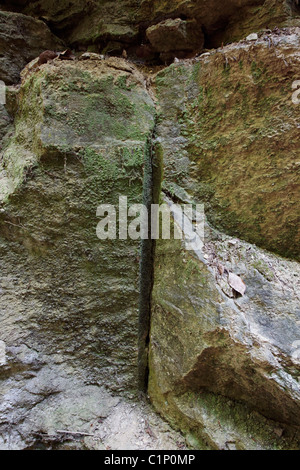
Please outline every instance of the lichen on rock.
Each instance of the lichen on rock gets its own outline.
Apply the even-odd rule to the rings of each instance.
[[[2,2],[0,14],[0,79],[5,81],[6,104],[0,104],[0,449],[56,449],[208,450],[300,449],[300,400],[299,377],[300,346],[299,271],[299,24],[300,6],[297,0],[208,0],[158,0],[82,1],[19,0]],[[118,239],[119,196],[127,196],[128,205],[143,203],[149,211],[153,203],[204,205],[204,234],[194,251],[182,240],[151,239],[150,216],[147,240]],[[116,216],[116,238],[99,239],[99,218],[112,207]],[[179,211],[170,225],[185,223]],[[188,225],[190,233],[199,222],[192,215]]]
[[[126,195],[129,202],[142,203],[142,195],[147,140],[154,124],[155,108],[138,71],[131,67],[131,72],[124,71],[126,64],[93,60],[81,62],[63,62],[43,65],[39,71],[27,75],[19,91],[19,107],[15,121],[15,134],[6,145],[1,164],[6,176],[0,180],[1,189],[8,181],[6,194],[2,195],[0,221],[0,241],[1,263],[0,286],[2,327],[1,339],[6,344],[7,362],[1,369],[2,387],[2,416],[6,418],[0,432],[13,436],[27,412],[27,402],[33,408],[43,395],[64,394],[71,374],[80,383],[102,385],[125,396],[137,393],[137,354],[139,279],[139,243],[134,241],[99,240],[96,235],[97,220],[96,211],[100,204],[118,205],[119,195]],[[26,446],[33,438],[27,427],[18,439],[18,446]],[[25,404],[22,397],[36,375],[36,384]],[[54,391],[51,382],[54,374],[59,378],[59,389]],[[11,414],[12,402],[18,413],[14,418]]]
[[[292,103],[292,85],[298,75],[300,30],[296,27],[272,34],[263,34],[257,42],[243,41],[214,51],[198,59],[175,64],[157,74],[155,84],[159,104],[160,120],[157,131],[164,152],[164,188],[179,198],[183,189],[197,202],[204,202],[209,219],[214,226],[284,256],[299,259],[299,213],[298,209],[299,187],[298,150],[299,107]]]
[[[276,257],[242,241],[225,236],[206,226],[206,242],[204,246],[205,262],[199,260],[195,253],[185,250],[182,241],[159,240],[156,248],[155,275],[152,299],[152,320],[151,325],[149,394],[156,409],[174,426],[184,431],[194,446],[199,449],[228,449],[229,443],[235,449],[297,449],[299,445],[300,396],[299,391],[299,360],[296,353],[299,336],[299,264]],[[245,295],[237,297],[230,294],[225,273],[221,274],[217,267],[221,265],[229,272],[234,272],[242,278],[247,288]],[[276,435],[276,429],[282,429],[281,436]]]

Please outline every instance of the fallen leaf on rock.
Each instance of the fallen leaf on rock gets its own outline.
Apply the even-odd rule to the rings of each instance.
[[[221,276],[224,274],[225,270],[224,266],[220,263],[218,263],[217,266],[218,271]]]
[[[274,432],[278,437],[282,437],[284,430],[285,429],[280,428],[276,428],[275,427]]]
[[[245,284],[240,277],[235,274],[231,273],[229,273],[228,280],[229,285],[237,292],[242,295],[244,295],[246,291],[246,286]]]

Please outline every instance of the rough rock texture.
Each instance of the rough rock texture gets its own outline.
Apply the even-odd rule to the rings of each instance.
[[[261,250],[238,239],[226,236],[207,225],[203,252],[186,251],[180,241],[158,241],[156,248],[149,359],[149,394],[156,409],[175,427],[185,432],[189,443],[199,449],[300,449],[300,408],[299,359],[300,355],[299,264]],[[292,102],[293,84],[298,77],[300,29],[296,28],[261,35],[257,41],[244,41],[206,54],[195,60],[179,62],[158,73],[154,81],[159,118],[156,130],[156,148],[164,163],[163,191],[176,202],[205,203],[206,214],[213,224],[268,249],[299,260],[299,194],[300,188],[299,161],[299,105]],[[244,294],[239,295],[232,285]]]
[[[6,107],[5,106],[0,104],[0,146],[3,139],[11,127],[12,121],[11,117],[7,111]]]
[[[294,0],[228,0],[221,2],[217,0],[204,1],[188,0],[144,0],[140,1],[132,0],[111,1],[95,0],[86,2],[85,0],[63,0],[55,2],[49,0],[4,2],[11,9],[13,4],[16,9],[26,14],[35,16],[44,19],[57,34],[70,44],[95,46],[101,48],[109,45],[108,49],[122,52],[123,46],[140,45],[146,38],[145,32],[148,27],[169,19],[181,18],[183,20],[194,20],[199,31],[204,31],[208,45],[215,47],[226,41],[241,39],[245,35],[265,27],[279,27],[291,22],[294,16],[299,14],[299,8]],[[190,42],[195,35],[196,28],[190,28],[191,34]],[[193,49],[199,48],[198,34]]]
[[[25,448],[32,450],[104,450],[109,449],[120,450],[171,449],[186,448],[184,440],[180,434],[175,432],[153,412],[149,405],[130,400],[110,394],[105,388],[94,385],[88,385],[67,373],[63,369],[55,368],[46,372],[42,370],[27,378],[26,386],[15,391],[13,397],[9,389],[11,407],[9,419],[19,424],[16,428],[11,424],[9,432],[3,432],[0,436],[0,450],[21,450]],[[8,417],[5,402],[1,401],[0,409],[3,422]],[[1,393],[1,398],[6,399],[8,395]]]
[[[179,18],[174,19],[169,19],[152,26],[147,29],[146,34],[147,38],[155,50],[161,53],[161,59],[171,59],[182,54],[184,55],[187,51],[191,52],[196,49],[202,51],[204,43],[204,34],[195,20],[186,21]]]
[[[280,28],[290,26],[299,26],[300,8],[298,0],[287,0],[283,1],[279,0],[266,0],[263,4],[254,6],[247,6],[237,15],[230,18],[224,33],[220,36],[217,31],[213,39],[213,44],[216,48],[221,39],[226,44],[232,42],[237,41],[241,38],[246,36],[255,31],[257,32],[266,28]],[[240,21],[242,15],[243,20]]]
[[[181,241],[159,241],[156,250],[155,278],[152,303],[149,394],[157,410],[177,428],[186,431],[190,443],[201,449],[274,449],[279,448],[300,449],[300,399],[299,374],[300,315],[299,302],[300,272],[299,263],[286,261],[243,242],[215,232],[207,227],[205,244],[200,258],[193,252],[185,250]],[[246,285],[245,296],[236,296],[228,281],[228,272],[240,276]]]
[[[111,60],[106,61],[61,62],[43,65],[36,73],[26,73],[19,94],[19,108],[15,121],[15,134],[2,154],[0,189],[1,202],[0,223],[0,282],[1,340],[5,344],[6,360],[0,370],[1,380],[1,432],[10,435],[23,419],[27,412],[47,397],[65,393],[70,376],[83,384],[104,385],[112,390],[129,394],[136,392],[139,283],[139,241],[99,240],[96,235],[97,224],[96,209],[101,204],[119,205],[119,195],[128,195],[128,204],[142,202],[143,170],[148,158],[147,140],[154,124],[154,105],[144,86],[144,78],[131,66],[124,62]],[[19,446],[27,442],[27,433],[21,434]],[[52,377],[57,377],[58,387]]]
[[[299,265],[250,244],[255,243],[274,252],[299,260],[299,106],[292,98],[299,71],[299,2],[288,0],[209,0],[82,1],[16,0],[1,6],[0,63],[8,84],[19,80],[20,67],[44,49],[54,49],[59,42],[50,30],[77,50],[90,50],[82,59],[71,62],[54,61],[37,67],[37,58],[22,71],[22,85],[6,87],[7,102],[0,110],[0,449],[170,449],[185,448],[185,439],[172,430],[137,396],[138,387],[149,369],[149,393],[156,410],[187,438],[188,447],[208,449],[300,449],[300,407],[299,366],[300,356]],[[155,202],[160,194],[162,163],[164,167],[163,197],[179,202],[204,202],[210,223],[243,241],[220,233],[207,224],[203,251],[189,252],[181,241],[158,241],[154,256],[154,243],[114,240],[102,241],[96,237],[96,209],[101,203],[118,205],[120,195],[127,195],[128,203]],[[190,61],[181,61],[159,73],[151,84],[146,66],[144,76],[128,60],[107,58],[94,52],[116,53],[158,65],[158,58],[165,61],[201,53],[202,48],[220,47]],[[252,39],[224,47],[222,43],[246,37],[250,32]],[[150,300],[154,264],[155,272],[152,306]],[[13,8],[17,13],[2,13]]]
[[[0,11],[0,80],[2,80],[8,85],[19,82],[20,78],[20,72],[25,66],[29,62],[46,49],[53,49],[62,48],[62,41],[56,37],[42,21],[18,13],[6,12]]]
[[[164,160],[164,188],[181,201],[192,199],[196,202],[204,202],[208,218],[214,226],[287,257],[300,258],[299,200],[300,194],[299,147],[300,106],[292,103],[293,83],[298,77],[300,61],[299,49],[300,43],[300,28],[295,28],[263,35],[256,41],[243,41],[208,53],[198,59],[175,64],[159,73],[154,83],[156,90],[160,118],[157,131]]]

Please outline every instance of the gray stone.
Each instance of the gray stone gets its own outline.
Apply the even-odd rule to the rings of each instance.
[[[156,257],[151,330],[149,394],[155,407],[163,416],[195,439],[197,448],[224,449],[231,443],[239,449],[299,448],[300,436],[298,431],[300,415],[299,360],[297,349],[300,343],[299,304],[300,268],[298,263],[282,259],[237,239],[232,239],[207,227],[202,259],[195,253],[185,250],[181,241],[159,241],[156,250]],[[231,295],[226,272],[236,273],[244,280],[247,289],[243,296]],[[273,430],[279,427],[284,428],[284,437]],[[223,275],[220,266],[224,267]]]
[[[39,55],[43,51],[49,49],[55,49],[63,47],[63,42],[52,33],[46,24],[39,20],[17,13],[0,11],[0,80],[2,80],[8,85],[20,82],[20,73],[27,63]]]
[[[15,123],[16,131],[7,144],[0,163],[0,251],[1,327],[0,338],[6,345],[6,364],[1,366],[1,415],[0,432],[4,438],[3,446],[22,448],[30,446],[42,435],[67,426],[67,430],[87,432],[91,420],[102,415],[106,406],[97,387],[102,386],[123,396],[137,396],[137,364],[139,281],[139,241],[99,240],[95,230],[100,219],[95,215],[99,204],[119,205],[119,195],[128,195],[128,203],[142,203],[144,170],[149,155],[147,141],[154,124],[155,107],[144,85],[144,78],[131,64],[111,60],[90,60],[43,65],[38,72],[28,68],[25,73],[20,91],[19,111]]]

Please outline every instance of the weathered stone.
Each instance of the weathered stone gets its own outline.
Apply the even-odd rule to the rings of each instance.
[[[300,252],[299,206],[300,186],[299,163],[299,144],[300,106],[292,102],[294,81],[298,78],[299,62],[300,28],[295,28],[262,35],[255,43],[244,41],[231,45],[195,60],[177,63],[157,74],[155,82],[160,118],[157,131],[164,160],[164,188],[181,200],[192,200],[205,203],[206,212],[211,223],[218,228],[287,257],[293,257],[299,260]]]
[[[180,241],[158,241],[156,250],[149,365],[146,347],[138,360],[138,328],[143,331],[142,346],[149,346],[148,316],[142,324],[144,310],[150,313],[151,302],[153,246],[150,241],[141,251],[137,241],[99,241],[96,236],[96,207],[102,203],[117,205],[119,195],[127,195],[130,203],[154,200],[159,192],[162,156],[165,164],[164,190],[177,201],[204,202],[210,221],[216,226],[276,252],[299,259],[298,87],[299,53],[299,29],[277,29],[299,23],[299,2],[288,0],[241,0],[197,2],[193,0],[50,1],[15,0],[3,6],[42,19],[77,51],[89,50],[87,59],[69,64],[56,61],[37,67],[38,58],[22,72],[22,87],[8,87],[6,105],[0,108],[0,414],[0,449],[54,448],[183,449],[184,442],[136,399],[138,363],[150,371],[149,392],[156,409],[176,428],[184,432],[191,448],[220,449],[300,449],[299,360],[300,356],[299,265],[207,227],[204,253],[186,251]],[[0,13],[6,38],[12,50],[3,55],[3,70],[18,79],[21,66],[45,49],[56,49],[57,38],[52,36],[44,23],[22,14]],[[154,86],[128,60],[105,59],[99,52],[148,61],[182,59],[205,48],[220,47],[192,61],[181,61],[157,75]],[[247,39],[227,48],[223,44],[243,38]]]
[[[62,41],[53,35],[45,23],[36,19],[17,13],[6,12],[0,11],[0,80],[2,80],[8,85],[19,82],[20,78],[20,71],[24,68],[26,64],[37,56],[46,49],[54,49],[62,47]]]
[[[288,27],[296,26],[300,26],[300,7],[297,3],[298,0],[285,0],[281,1],[273,0],[267,0],[259,5],[246,6],[238,13],[230,18],[225,31],[222,37],[222,41],[226,44],[237,41],[244,37],[245,37],[254,32],[259,32],[266,28],[268,29]],[[220,34],[216,33],[214,40],[214,46],[220,45]]]
[[[18,389],[1,390],[1,402],[0,406],[2,421],[7,418],[9,422],[2,424],[0,436],[0,450],[23,450],[24,448],[32,450],[89,450],[126,449],[137,450],[170,449],[186,448],[184,440],[180,434],[174,431],[144,403],[133,402],[112,394],[105,387],[84,384],[81,380],[65,372],[64,367],[49,369],[44,368],[28,377],[26,383],[21,382]],[[21,424],[16,428],[10,423],[11,419]],[[13,409],[7,407],[8,401]]]
[[[3,144],[2,141],[4,137],[7,133],[8,131],[11,127],[12,120],[10,116],[7,111],[5,106],[0,104],[0,152]]]
[[[258,38],[258,34],[256,33],[251,33],[251,34],[247,36],[246,40],[251,41],[256,41]]]
[[[300,442],[299,426],[300,416],[299,360],[296,353],[300,343],[300,320],[299,299],[300,265],[277,257],[239,240],[233,240],[206,227],[206,238],[201,261],[194,252],[186,251],[181,241],[158,241],[156,249],[155,276],[152,304],[152,316],[150,346],[150,369],[149,392],[152,401],[158,411],[177,428],[183,430],[195,448],[206,449],[270,449],[282,448],[299,450]],[[234,298],[223,287],[227,283],[226,274],[220,275],[219,265],[241,277],[247,286],[246,295]],[[282,433],[278,436],[278,428],[284,429]]]
[[[155,107],[144,85],[144,77],[125,61],[110,60],[71,62],[65,61],[42,65],[38,71],[28,72],[21,86],[19,97],[19,108],[15,121],[16,131],[2,155],[0,177],[1,208],[0,213],[0,289],[1,341],[5,341],[7,362],[0,370],[2,431],[13,440],[21,431],[17,448],[28,445],[35,436],[28,436],[30,430],[43,432],[44,428],[27,424],[31,413],[41,401],[45,400],[39,419],[50,420],[52,396],[57,396],[55,413],[70,414],[68,409],[72,399],[62,401],[71,376],[80,385],[101,385],[123,394],[137,393],[137,351],[139,284],[139,241],[99,240],[96,235],[97,224],[96,209],[101,204],[118,205],[120,195],[128,196],[128,204],[143,202],[144,167],[150,157],[147,145],[154,123]],[[78,414],[76,423],[83,419],[81,411],[74,405]],[[27,422],[24,432],[19,430],[21,422]]]
[[[299,13],[299,8],[294,0],[228,0],[221,2],[217,0],[202,2],[191,0],[143,0],[139,2],[132,0],[109,1],[95,0],[87,2],[83,0],[63,0],[56,2],[45,0],[25,1],[15,2],[16,8],[26,14],[42,18],[55,27],[55,31],[66,41],[75,46],[92,45],[97,47],[93,52],[97,52],[107,45],[109,41],[119,41],[120,53],[125,45],[133,45],[139,48],[146,38],[144,33],[148,27],[169,19],[180,18],[185,22],[196,21],[198,31],[205,30],[207,46],[217,47],[226,42],[240,39],[255,31],[259,31],[261,28],[292,25],[293,20]],[[196,49],[200,39],[192,27],[192,34],[188,41],[192,43],[194,36],[196,41],[192,50]],[[3,2],[10,4],[7,8],[11,7],[11,2]]]
[[[2,366],[6,364],[6,344],[2,341],[0,341],[0,366]]]
[[[17,108],[17,101],[18,91],[17,87],[7,87],[2,84],[3,89],[1,97],[5,103],[5,104],[0,103],[0,156],[3,149],[4,149],[7,141],[12,135],[14,131],[13,118],[16,112]],[[0,191],[1,194],[1,188]]]
[[[186,21],[179,18],[175,19],[169,19],[147,28],[146,35],[152,46],[159,52],[185,51],[202,50],[204,42],[204,34],[195,20]]]
[[[300,398],[299,375],[300,314],[298,293],[300,276],[299,264],[273,255],[246,243],[217,232],[207,225],[203,253],[186,251],[181,241],[157,241],[151,318],[149,395],[156,409],[175,427],[184,431],[191,446],[202,449],[300,449]],[[164,174],[163,189],[178,202],[205,203],[206,212],[212,223],[270,249],[299,259],[299,173],[297,169],[299,110],[292,98],[299,62],[299,28],[262,34],[255,44],[245,41],[220,49],[193,61],[182,61],[158,73],[154,82],[160,119],[157,128],[157,148],[164,160]]]

